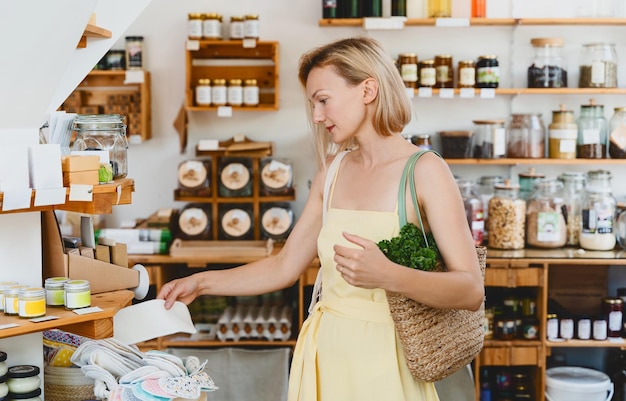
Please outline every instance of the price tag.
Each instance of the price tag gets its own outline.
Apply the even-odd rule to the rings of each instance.
[[[199,50],[200,46],[200,42],[197,40],[189,40],[186,42],[186,46],[187,50],[194,51],[195,51]]]
[[[424,98],[428,98],[432,97],[432,88],[430,87],[422,87],[418,88],[418,97]]]
[[[243,39],[242,43],[242,47],[245,48],[255,48],[256,46],[256,39],[252,38],[246,38],[248,39]]]
[[[439,92],[439,97],[441,98],[445,98],[449,99],[454,98],[454,89],[450,88],[441,88]]]
[[[480,91],[480,97],[483,98],[487,98],[491,99],[495,98],[495,89],[493,88],[481,88]]]
[[[219,106],[217,110],[217,116],[220,117],[232,117],[232,107],[228,106]]]
[[[470,26],[470,20],[467,18],[437,18],[435,22],[435,26],[440,27],[466,27]]]
[[[475,89],[473,88],[460,88],[459,94],[460,96],[460,98],[474,98],[475,96]]]
[[[415,96],[415,92],[414,88],[406,88],[405,90],[407,94],[407,96],[411,99],[413,99]]]

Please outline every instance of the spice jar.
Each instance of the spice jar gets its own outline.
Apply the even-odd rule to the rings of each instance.
[[[230,106],[241,106],[243,103],[243,94],[242,79],[230,79],[229,84],[227,90],[227,104]]]
[[[199,13],[188,13],[188,38],[197,40],[202,38],[202,34],[203,14]]]
[[[196,88],[195,93],[196,105],[201,106],[211,106],[211,79],[204,79],[199,79]]]
[[[243,96],[243,102],[244,106],[248,106],[253,107],[259,105],[259,87],[256,79],[244,79]]]
[[[434,64],[436,72],[436,79],[435,88],[453,88],[453,60],[452,56],[448,54],[442,55],[436,55],[434,60]]]
[[[574,112],[570,110],[566,110],[566,106],[562,103],[557,110],[552,112],[552,123],[548,126],[549,148],[549,157],[560,159],[572,159],[576,158],[576,146],[578,134],[578,127],[575,121]]]
[[[582,199],[584,191],[585,181],[585,174],[581,172],[563,172],[558,178],[563,184],[563,199],[566,211],[567,237],[566,246],[579,246],[579,235],[581,227],[582,209]]]
[[[109,161],[111,165],[113,174],[113,179],[120,179],[126,177],[128,170],[127,155],[128,143],[126,139],[126,126],[124,123],[124,117],[116,114],[100,114],[98,115],[78,115],[74,120],[73,125],[73,129],[76,133],[76,138],[73,145],[73,150],[84,151],[108,151]]]
[[[478,194],[476,188],[476,182],[469,180],[457,180],[457,184],[460,190],[464,205],[467,221],[473,237],[474,241],[477,246],[482,244],[484,239],[484,211],[483,203]]]
[[[489,247],[500,249],[522,249],[525,244],[525,230],[526,202],[519,198],[519,185],[511,184],[509,179],[503,184],[494,185],[494,195],[490,200],[488,206],[488,243]]]
[[[211,99],[212,105],[217,107],[226,105],[228,100],[228,95],[226,83],[226,79],[214,79],[213,84],[211,88]]]
[[[399,53],[398,63],[401,75],[406,87],[409,88],[416,88],[418,79],[418,61],[416,53]]]
[[[567,72],[564,67],[566,64],[561,56],[560,51],[564,43],[563,39],[559,38],[534,38],[530,40],[535,52],[535,55],[532,63],[528,69],[528,88],[558,88],[567,87]]]
[[[505,120],[473,120],[475,130],[472,139],[472,153],[474,158],[484,158],[493,159],[505,157],[507,145],[506,137]]]
[[[607,318],[607,336],[610,338],[620,338],[621,336],[622,325],[623,315],[623,304],[622,299],[618,298],[604,298],[602,306],[603,312]]]
[[[588,250],[611,250],[615,247],[616,239],[614,228],[614,224],[616,209],[616,202],[613,196],[610,184],[611,175],[610,171],[598,170],[588,172],[586,182],[584,194],[582,201],[582,219],[581,230],[579,236],[579,242],[581,247]]]
[[[27,287],[19,290],[18,295],[18,313],[20,318],[31,318],[44,316],[46,313],[46,297],[44,288],[36,287]]]
[[[436,83],[436,77],[435,60],[431,59],[419,61],[419,70],[418,87],[434,87]]]
[[[244,16],[231,16],[230,21],[230,30],[229,39],[234,40],[239,40],[243,39],[245,35],[244,26]]]
[[[562,182],[555,179],[543,179],[536,182],[534,187],[535,189],[527,201],[526,210],[526,243],[530,246],[542,248],[557,248],[562,247],[566,244],[567,236],[567,229],[565,217],[563,213],[564,207],[563,191],[563,186]]]
[[[139,70],[143,68],[143,36],[127,36],[125,39],[125,50],[126,70]]]
[[[568,340],[574,338],[574,319],[570,316],[563,316],[559,321],[559,335],[561,339]]]
[[[66,309],[77,309],[91,306],[91,293],[89,280],[70,280],[64,283],[65,299],[65,305]]]
[[[548,313],[546,317],[547,318],[546,331],[546,336],[548,340],[554,340],[558,338],[559,332],[559,322],[558,315],[553,313]]]
[[[512,114],[510,121],[507,128],[507,157],[516,158],[541,158],[545,157],[545,128],[540,114],[534,114]]]
[[[222,16],[217,13],[209,13],[204,15],[203,24],[203,38],[206,39],[217,40],[222,39]]]
[[[613,115],[609,121],[609,139],[608,150],[610,158],[621,159],[626,158],[626,107],[615,107]]]
[[[475,87],[476,83],[476,69],[474,60],[463,60],[458,62],[458,71],[457,86],[460,88],[471,88]]]
[[[476,88],[497,88],[499,84],[500,71],[499,67],[499,63],[496,55],[483,55],[478,58],[476,65]]]
[[[244,16],[244,38],[249,39],[258,39],[260,35],[260,29],[259,16],[256,14],[249,14]]]
[[[594,340],[602,341],[607,339],[608,328],[607,317],[603,315],[599,315],[594,317],[592,331]]]
[[[584,44],[581,55],[579,85],[580,88],[617,88],[617,78],[618,66],[617,55],[614,44],[606,43],[592,43],[588,44]]]
[[[588,316],[583,316],[578,319],[577,324],[577,338],[581,340],[588,340],[591,338],[592,324],[591,320]]]
[[[578,131],[577,144],[577,155],[580,158],[595,159],[607,158],[608,127],[608,123],[604,115],[604,106],[596,104],[594,99],[590,99],[589,104],[581,105],[581,111],[580,116],[577,120]]]

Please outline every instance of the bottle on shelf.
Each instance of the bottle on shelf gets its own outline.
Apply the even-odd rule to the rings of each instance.
[[[581,54],[579,84],[579,88],[614,88],[618,87],[618,65],[617,54],[614,43],[590,43],[584,44]]]
[[[511,184],[509,180],[505,180],[504,184],[495,185],[494,190],[494,195],[490,200],[488,206],[488,245],[493,248],[500,249],[523,249],[525,244],[525,228],[526,202],[519,197],[519,185]]]
[[[338,6],[338,1],[336,0],[322,0],[322,16],[325,20],[326,19],[338,18],[338,14],[337,10]]]
[[[534,113],[528,113],[524,114],[516,113],[511,115],[509,123],[507,127],[507,157],[514,158],[541,158],[545,157],[545,127],[540,114]]]
[[[428,14],[429,18],[448,18],[452,16],[452,0],[428,0]]]
[[[406,6],[407,18],[412,19],[420,19],[427,18],[428,13],[427,6],[427,0],[407,0]]]
[[[486,0],[472,0],[471,3],[471,17],[474,18],[485,18],[486,16]]]

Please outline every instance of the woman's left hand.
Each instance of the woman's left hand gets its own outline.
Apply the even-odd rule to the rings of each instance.
[[[350,284],[357,287],[366,288],[385,288],[384,282],[389,278],[389,267],[390,261],[380,250],[375,242],[362,237],[344,232],[343,235],[348,241],[358,246],[358,248],[334,245],[334,261],[336,264],[336,268],[345,280]]]

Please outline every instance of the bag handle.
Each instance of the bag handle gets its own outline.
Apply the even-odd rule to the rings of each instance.
[[[414,205],[419,225],[425,241],[426,246],[428,246],[428,240],[425,232],[421,215],[417,199],[414,177],[414,170],[418,159],[424,154],[428,152],[435,152],[428,150],[421,150],[411,155],[406,164],[401,177],[398,196],[400,227],[402,227],[407,224],[406,203],[406,187],[408,182],[409,188],[413,204]]]

